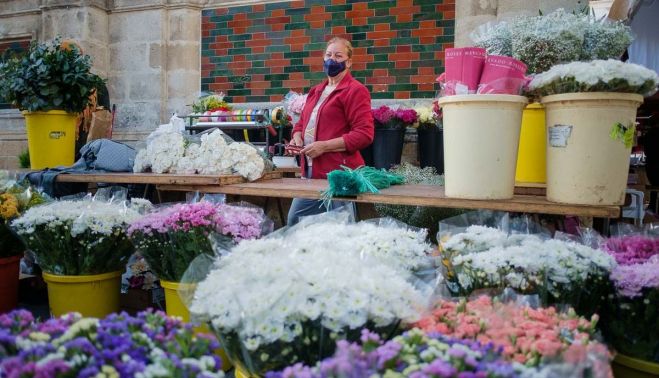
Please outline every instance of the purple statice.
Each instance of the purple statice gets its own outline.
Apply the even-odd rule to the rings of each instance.
[[[482,345],[477,342],[452,340],[439,335],[429,336],[417,328],[386,342],[367,331],[362,334],[361,344],[339,341],[334,355],[322,361],[313,368],[298,364],[289,367],[280,372],[267,373],[266,378],[355,378],[375,376],[385,376],[392,373],[405,374],[413,378],[459,377],[457,378],[516,377],[512,364],[503,360],[501,354],[491,345]]]
[[[618,292],[621,296],[632,298],[641,296],[644,289],[659,289],[659,255],[655,255],[644,263],[628,265],[619,265],[613,270],[610,276],[615,285]]]
[[[34,321],[34,318],[30,312],[26,310],[19,309],[11,312],[10,313],[0,314],[0,329],[5,329],[10,331],[16,334],[20,333],[24,331],[30,327]]]
[[[375,121],[382,125],[385,125],[389,123],[395,115],[395,113],[392,109],[387,106],[384,105],[376,109],[372,110],[373,117]]]
[[[615,258],[618,264],[623,265],[628,265],[646,262],[651,256],[659,255],[659,238],[637,235],[633,236],[627,236],[612,238],[608,239],[603,249]]]
[[[3,377],[13,378],[32,377],[94,377],[110,369],[121,377],[132,377],[155,365],[167,372],[167,376],[193,377],[204,377],[221,376],[221,359],[213,353],[220,346],[211,334],[197,336],[190,325],[168,317],[164,313],[148,311],[133,316],[123,313],[110,315],[94,325],[93,332],[79,332],[77,337],[65,340],[60,337],[81,318],[77,316],[68,315],[61,318],[51,319],[43,323],[32,323],[22,328],[15,327],[16,333],[11,333],[11,328],[0,329],[0,343],[11,341],[14,348],[5,348],[0,344],[0,369]],[[6,316],[15,319],[28,319],[19,313],[15,312]],[[56,356],[56,352],[66,356],[66,361]],[[158,348],[161,352],[153,354],[154,348]],[[202,371],[202,366],[208,367],[210,371]],[[43,335],[45,332],[50,338]],[[200,362],[203,357],[204,363]]]

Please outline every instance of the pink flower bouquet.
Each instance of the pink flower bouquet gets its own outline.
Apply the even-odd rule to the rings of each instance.
[[[159,278],[169,281],[179,282],[191,262],[198,256],[202,254],[213,255],[212,243],[209,238],[212,235],[221,237],[230,243],[238,242],[245,239],[255,239],[262,235],[266,218],[261,209],[219,204],[203,201],[198,203],[178,204],[147,215],[132,223],[128,229],[128,234],[136,248],[144,257],[151,268]]]
[[[387,106],[384,105],[376,109],[372,110],[372,112],[375,122],[375,128],[381,128],[392,129],[405,128],[416,123],[418,119],[418,115],[416,111],[412,109],[401,108],[394,110]]]
[[[541,368],[550,363],[586,364],[590,353],[604,357],[601,365],[595,364],[587,368],[607,371],[609,355],[605,346],[593,340],[596,325],[598,318],[596,314],[590,320],[577,316],[571,309],[569,313],[558,313],[554,307],[536,309],[511,303],[494,302],[490,297],[482,296],[476,299],[458,302],[446,301],[439,302],[430,314],[415,325],[427,332],[438,332],[449,337],[476,340],[484,344],[491,343],[502,348],[503,354],[509,360],[531,367]]]

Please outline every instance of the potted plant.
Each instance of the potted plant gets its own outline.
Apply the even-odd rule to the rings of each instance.
[[[17,303],[20,263],[25,249],[21,241],[12,231],[9,227],[9,223],[30,207],[43,203],[44,199],[39,193],[17,183],[11,180],[7,171],[0,171],[0,313],[6,312],[16,307]]]
[[[105,202],[98,200],[83,199],[59,201],[29,209],[20,217],[11,222],[11,227],[23,240],[27,248],[35,253],[38,262],[43,271],[43,277],[48,286],[49,305],[53,315],[57,316],[73,311],[79,312],[85,316],[101,317],[119,310],[120,286],[121,273],[129,257],[133,252],[133,247],[126,234],[125,229],[131,221],[139,217],[139,213],[124,202]]]
[[[430,167],[434,167],[437,174],[443,174],[444,170],[443,141],[443,130],[441,122],[442,112],[435,100],[431,105],[418,106],[414,109],[418,115],[418,121],[414,125],[417,131],[418,138],[417,140],[418,146],[419,160],[421,168]]]
[[[549,71],[536,76],[528,86],[532,95],[540,98],[541,103],[545,106],[548,137],[547,156],[547,196],[550,201],[566,203],[592,205],[620,205],[624,202],[631,148],[634,143],[636,111],[643,101],[643,97],[656,92],[659,78],[656,72],[638,65],[612,60],[597,60],[589,62],[576,62],[552,67]]]
[[[416,122],[418,117],[415,110],[403,108],[393,109],[388,106],[382,106],[372,111],[375,122],[375,133],[372,145],[373,167],[388,169],[392,166],[400,164],[406,128],[411,126]]]
[[[46,43],[33,42],[25,55],[12,58],[0,64],[0,96],[21,110],[25,118],[32,169],[39,169],[61,165],[70,165],[74,162],[77,115],[87,107],[90,95],[103,83],[102,79],[91,72],[92,62],[89,56],[83,55],[81,49],[73,43],[61,43],[58,38]]]

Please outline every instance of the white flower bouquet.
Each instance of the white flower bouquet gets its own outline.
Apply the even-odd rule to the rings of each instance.
[[[659,84],[659,76],[652,70],[636,64],[622,62],[617,60],[611,59],[607,60],[596,60],[588,62],[576,62],[554,66],[548,71],[535,76],[529,85],[529,91],[539,97],[565,93],[592,92],[607,92],[634,93],[649,96],[655,93]]]
[[[185,137],[180,127],[174,124],[179,122],[173,119],[169,125],[162,125],[147,138],[146,148],[139,150],[136,157],[133,172],[140,172],[150,171],[156,173],[200,174],[211,175],[228,175],[235,173],[240,175],[251,181],[255,180],[274,168],[273,163],[255,147],[247,143],[235,142],[221,131],[217,130],[201,135],[198,141]]]
[[[99,274],[122,270],[133,251],[133,247],[126,235],[125,228],[133,221],[139,217],[139,213],[126,206],[124,202],[118,203],[89,200],[72,201],[66,200],[31,208],[20,217],[12,222],[11,226],[23,240],[27,248],[35,253],[39,264],[44,271],[57,275],[80,275]]]
[[[310,223],[265,239],[244,241],[234,248],[197,288],[190,312],[208,318],[231,359],[240,363],[252,374],[262,374],[267,371],[280,369],[290,364],[300,362],[311,364],[332,354],[338,339],[358,340],[362,328],[368,327],[387,337],[397,330],[400,322],[408,323],[418,319],[420,309],[424,307],[426,293],[409,282],[411,277],[408,270],[420,266],[427,247],[421,233],[363,223],[350,225],[333,222]]]
[[[508,287],[524,294],[537,294],[545,305],[560,304],[570,304],[581,314],[592,315],[611,289],[608,276],[616,264],[614,259],[606,253],[580,244],[552,239],[545,240],[533,235],[509,235],[499,230],[478,226],[471,226],[463,233],[457,234],[442,243],[441,250],[447,270],[447,286],[452,293],[458,295],[468,295],[475,290],[490,288],[499,289]]]

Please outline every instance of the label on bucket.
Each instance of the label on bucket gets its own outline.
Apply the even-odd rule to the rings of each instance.
[[[566,147],[569,137],[570,137],[573,126],[569,125],[556,125],[549,128],[549,142],[552,147]]]
[[[49,138],[52,139],[60,139],[60,138],[65,136],[67,134],[63,131],[53,131],[49,133]]]

